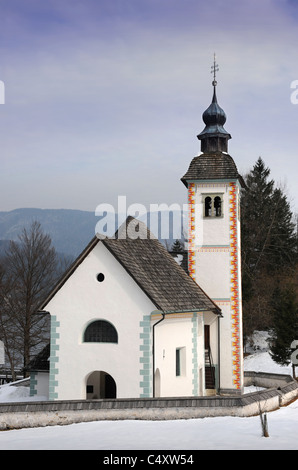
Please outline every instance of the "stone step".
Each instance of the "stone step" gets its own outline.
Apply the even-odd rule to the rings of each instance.
[[[216,390],[214,389],[205,389],[205,396],[215,396],[216,394]]]

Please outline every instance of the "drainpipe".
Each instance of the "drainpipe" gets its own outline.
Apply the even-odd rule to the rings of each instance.
[[[220,394],[220,317],[218,314],[218,391]]]
[[[153,364],[152,379],[153,395],[153,399],[155,396],[155,327],[165,319],[165,313],[161,312],[162,318],[153,325],[152,334],[152,352]]]

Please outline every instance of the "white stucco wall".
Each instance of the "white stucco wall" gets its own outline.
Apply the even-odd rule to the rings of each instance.
[[[201,396],[205,394],[205,357],[204,328],[205,324],[210,326],[210,341],[213,346],[214,360],[214,364],[217,365],[217,316],[211,312],[171,314],[165,316],[165,319],[155,327],[155,371],[159,370],[160,378],[160,386],[158,378],[156,385],[156,396],[164,397],[185,396]],[[176,350],[181,349],[181,373],[178,377],[176,374]],[[152,318],[152,324],[156,323],[159,318]]]
[[[141,342],[140,335],[141,331],[140,324],[144,315],[149,315],[155,309],[154,305],[100,241],[45,308],[49,311],[56,327],[55,332],[58,337],[55,341],[57,359],[51,359],[51,375],[56,368],[55,381],[55,391],[57,399],[86,399],[86,378],[92,371],[105,371],[114,378],[117,388],[117,398],[139,397],[141,392],[140,381],[140,348]],[[118,334],[118,344],[100,343],[83,343],[83,334],[86,327],[91,322],[99,319],[106,320],[113,324]],[[104,282],[98,282],[96,278],[98,273],[103,273],[105,277]]]
[[[234,331],[232,331],[231,288],[231,271],[232,267],[230,246],[231,242],[231,218],[230,205],[231,197],[229,193],[230,189],[228,181],[218,182],[199,182],[195,184],[195,222],[196,244],[195,249],[196,253],[195,270],[196,281],[221,308],[224,317],[220,320],[220,339],[221,343],[220,360],[220,376],[222,389],[235,389],[234,381],[235,373],[233,347]],[[237,272],[238,276],[240,332],[240,346],[242,350],[242,323],[241,268],[240,231],[239,205],[240,201],[240,188],[237,183],[236,188],[237,210],[236,226],[237,238],[237,253],[238,261]],[[204,198],[208,195],[220,195],[223,201],[221,217],[204,217]],[[241,367],[243,372],[243,364],[241,360]]]
[[[192,340],[192,322],[190,317],[178,318],[168,315],[165,320],[156,327],[155,332],[156,351],[155,356],[155,366],[160,372],[161,382],[160,393],[157,393],[158,396],[166,397],[181,396],[188,396],[192,394],[192,349],[193,345]],[[176,348],[182,348],[181,357],[181,376],[176,376]]]

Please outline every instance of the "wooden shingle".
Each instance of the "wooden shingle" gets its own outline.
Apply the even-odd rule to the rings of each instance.
[[[188,181],[207,180],[230,180],[239,179],[241,184],[244,185],[243,180],[237,169],[235,162],[231,156],[222,152],[217,152],[213,153],[204,153],[193,158],[187,171],[181,180],[187,187]]]
[[[165,312],[192,311],[205,310],[219,311],[218,307],[173,258],[163,245],[152,234],[143,223],[129,216],[121,230],[114,239],[109,238],[101,240],[103,243],[121,264],[152,301],[158,310]],[[136,234],[140,234],[140,238],[135,238]],[[123,232],[126,228],[126,234]]]

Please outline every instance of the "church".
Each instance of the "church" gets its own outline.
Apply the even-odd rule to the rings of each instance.
[[[243,363],[240,230],[240,191],[244,184],[233,159],[228,153],[228,142],[231,136],[225,129],[226,115],[217,102],[215,72],[216,66],[214,62],[213,98],[211,103],[202,116],[205,127],[198,137],[201,144],[201,153],[193,158],[181,181],[185,186],[188,205],[188,223],[187,272],[148,229],[146,225],[130,216],[112,237],[95,236],[43,302],[39,309],[50,317],[50,343],[30,364],[30,395],[46,396],[50,400],[75,400],[113,398],[179,397],[217,395],[235,395],[243,393]]]

